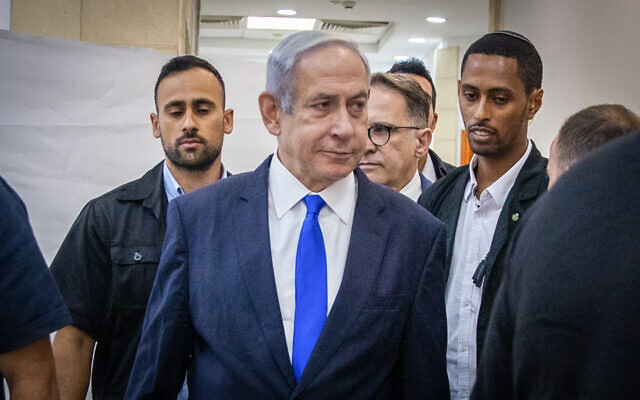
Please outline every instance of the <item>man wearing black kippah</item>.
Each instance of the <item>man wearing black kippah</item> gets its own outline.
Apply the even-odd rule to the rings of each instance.
[[[542,105],[542,64],[539,54],[531,42],[522,35],[508,31],[499,31],[485,35],[470,46],[463,58],[458,90],[460,110],[466,127],[470,147],[475,154],[470,164],[456,169],[430,187],[419,199],[420,203],[447,226],[447,256],[445,264],[446,288],[445,293],[448,331],[447,368],[452,399],[468,399],[475,380],[477,359],[481,353],[491,308],[503,271],[505,252],[514,229],[529,207],[547,188],[546,160],[527,137],[528,125]]]

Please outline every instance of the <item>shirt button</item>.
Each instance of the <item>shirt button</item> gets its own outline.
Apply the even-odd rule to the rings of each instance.
[[[460,348],[460,352],[462,353],[466,353],[467,351],[467,347],[465,346],[461,346]]]
[[[463,302],[463,306],[465,307],[469,307],[471,303],[469,300],[467,300]]]

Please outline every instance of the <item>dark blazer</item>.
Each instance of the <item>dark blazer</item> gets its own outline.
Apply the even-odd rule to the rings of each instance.
[[[503,270],[506,246],[520,219],[539,196],[547,191],[548,179],[546,171],[547,159],[542,157],[533,143],[532,149],[512,188],[509,193],[499,217],[487,258],[481,306],[478,317],[477,334],[477,352],[480,356],[493,300],[497,291]],[[445,223],[447,234],[447,253],[445,265],[445,279],[448,279],[451,263],[453,247],[462,200],[465,188],[470,178],[469,173],[469,166],[465,165],[456,169],[440,180],[436,181],[419,199],[418,203],[423,206],[439,219]]]
[[[431,149],[428,150],[429,154],[434,167],[435,173],[438,180],[443,177],[447,175],[448,173],[456,168],[455,166],[445,162]]]
[[[640,368],[640,250],[640,208],[637,201],[640,196],[640,175],[637,167],[640,156],[640,131],[608,144],[567,171],[547,194],[536,203],[516,234],[507,272],[493,308],[483,355],[479,360],[477,379],[473,399],[637,399],[639,395],[638,372]]]
[[[421,184],[421,188],[422,192],[423,192],[429,188],[432,184],[432,182],[427,178],[420,172],[419,171],[419,175]]]
[[[125,398],[175,398],[187,368],[190,398],[251,399],[448,399],[446,368],[446,326],[443,267],[445,252],[444,226],[417,204],[385,187],[371,183],[360,170],[356,170],[358,193],[350,243],[341,286],[313,353],[299,382],[295,380],[288,354],[271,259],[268,222],[268,158],[256,171],[231,177],[219,183],[180,197],[169,203],[168,227],[159,269],[148,307],[141,341]]]

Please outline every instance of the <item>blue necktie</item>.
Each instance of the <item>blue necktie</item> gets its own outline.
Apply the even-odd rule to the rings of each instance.
[[[299,380],[325,323],[327,312],[327,270],[326,255],[322,233],[318,220],[318,214],[326,202],[318,195],[308,195],[303,198],[307,208],[307,213],[301,231],[297,247],[295,277],[295,295],[296,299],[292,359],[292,364],[296,380]]]

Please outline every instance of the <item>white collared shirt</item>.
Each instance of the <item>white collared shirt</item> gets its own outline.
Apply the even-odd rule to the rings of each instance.
[[[163,163],[163,179],[165,191],[168,201],[170,201],[184,193],[182,189],[177,181],[170,171],[167,165],[166,160]],[[222,174],[220,180],[225,178],[229,175],[223,164],[222,166]]]
[[[430,153],[427,153],[427,158],[422,172],[424,176],[432,182],[436,182],[437,178],[435,168]]]
[[[448,334],[447,356],[447,369],[452,400],[469,398],[476,377],[477,355],[476,335],[478,315],[481,304],[482,288],[476,287],[472,279],[478,265],[485,257],[489,251],[499,216],[508,195],[518,175],[530,153],[532,146],[530,141],[523,156],[502,176],[482,192],[479,199],[475,196],[477,185],[474,169],[477,164],[477,156],[474,155],[469,166],[470,179],[465,189],[461,205],[455,237],[450,271],[445,293]]]
[[[422,187],[420,177],[417,168],[414,177],[398,192],[404,195],[416,202],[422,193]]]
[[[295,265],[298,240],[306,214],[306,207],[302,199],[308,194],[314,194],[301,183],[281,162],[274,153],[269,170],[268,197],[268,215],[271,252],[276,286],[290,361],[292,352],[295,310]],[[325,245],[327,265],[327,314],[331,310],[342,280],[347,256],[357,196],[356,176],[352,173],[346,177],[337,181],[318,193],[326,204],[321,210],[318,218]]]

